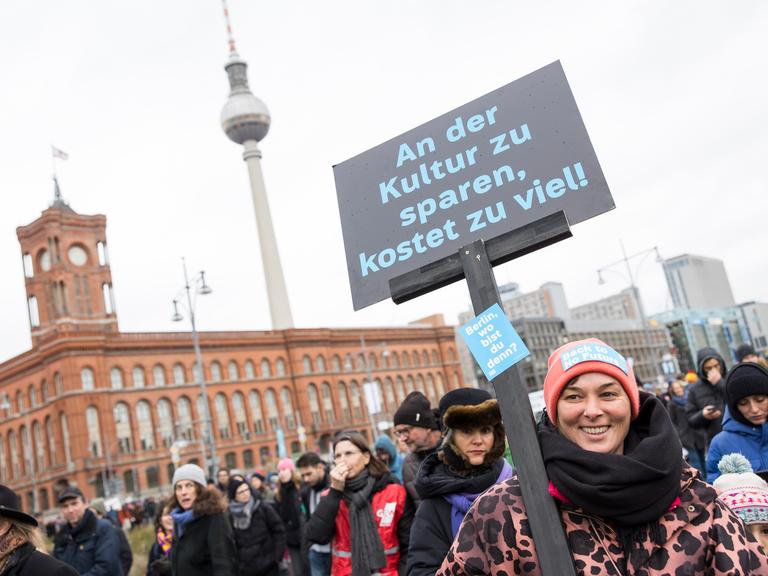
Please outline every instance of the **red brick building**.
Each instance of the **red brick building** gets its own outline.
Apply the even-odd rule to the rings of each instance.
[[[0,481],[22,494],[26,508],[44,511],[55,506],[55,493],[63,483],[77,483],[90,498],[117,490],[124,494],[152,494],[168,488],[173,470],[170,447],[181,445],[180,462],[202,461],[206,423],[190,333],[120,333],[113,300],[104,215],[79,215],[59,198],[32,223],[16,229],[23,257],[33,349],[0,364]],[[362,386],[370,378],[378,389],[382,404],[377,420],[386,421],[409,390],[420,389],[435,402],[446,390],[463,385],[452,327],[426,325],[395,328],[353,329],[297,329],[255,332],[205,332],[200,334],[204,374],[219,465],[246,470],[272,468],[278,456],[280,440],[287,453],[295,455],[306,449],[326,451],[334,431],[353,426],[371,437],[371,426]]]

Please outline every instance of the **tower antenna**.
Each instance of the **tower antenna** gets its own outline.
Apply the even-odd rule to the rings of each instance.
[[[236,57],[238,56],[234,39],[229,12],[226,0],[222,0],[222,6],[224,14],[227,32],[230,55],[232,57]]]

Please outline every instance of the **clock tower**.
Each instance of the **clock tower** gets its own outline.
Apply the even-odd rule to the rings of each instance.
[[[118,332],[118,327],[106,241],[106,217],[102,215],[83,215],[76,213],[62,197],[57,181],[54,179],[55,192],[54,200],[38,219],[28,225],[17,228],[17,236],[21,246],[30,325],[33,347],[58,336]]]

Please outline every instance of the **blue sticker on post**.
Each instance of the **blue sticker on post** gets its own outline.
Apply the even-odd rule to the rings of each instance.
[[[529,355],[529,351],[498,304],[495,304],[461,327],[461,333],[474,358],[482,369],[487,379],[491,381],[497,376],[515,364]]]

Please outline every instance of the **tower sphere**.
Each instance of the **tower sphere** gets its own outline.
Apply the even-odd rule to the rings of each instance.
[[[231,90],[229,97],[221,112],[221,121],[222,127],[228,137],[240,145],[249,140],[261,141],[268,132],[271,120],[270,114],[265,104],[259,99],[253,95],[248,86],[247,77],[247,64],[235,56],[228,63],[225,67],[229,78]]]

